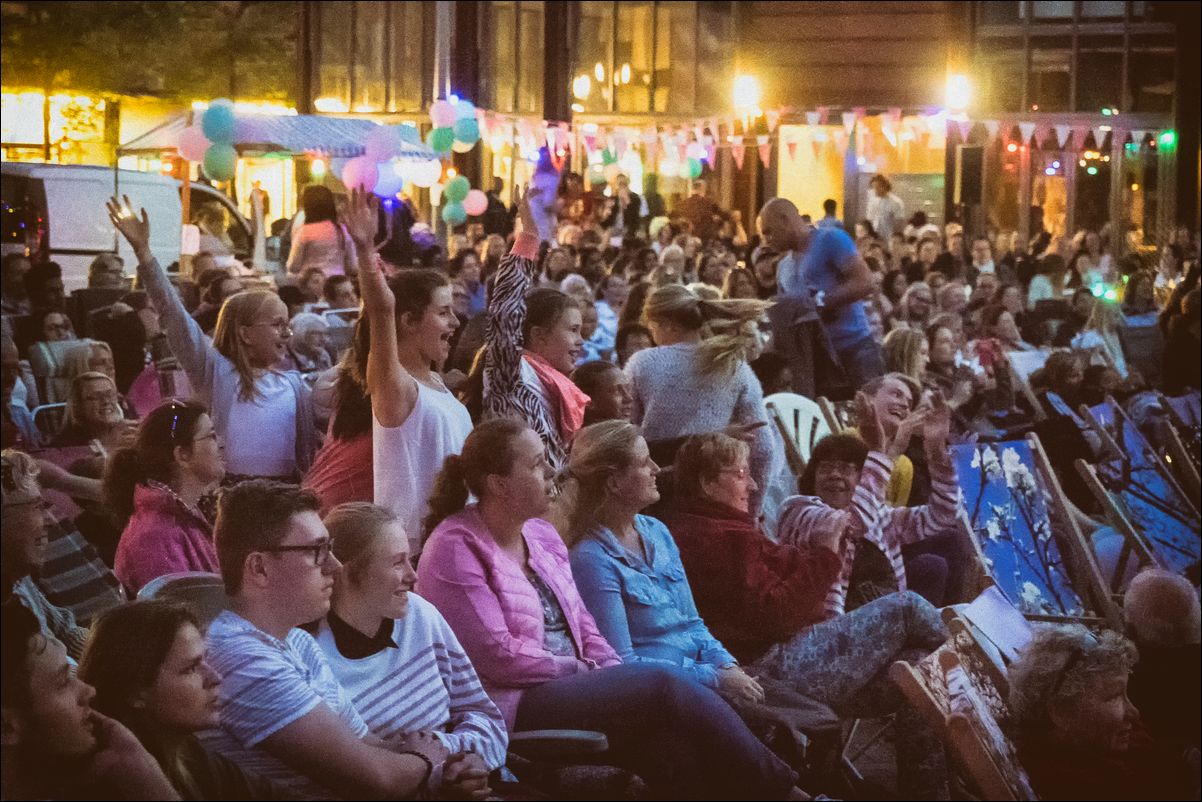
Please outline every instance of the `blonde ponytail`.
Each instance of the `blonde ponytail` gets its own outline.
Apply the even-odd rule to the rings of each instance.
[[[771,302],[749,299],[705,300],[684,286],[670,285],[655,290],[648,298],[644,310],[644,316],[649,320],[661,320],[691,331],[701,330],[702,340],[698,353],[701,363],[701,370],[704,375],[732,376],[740,362],[747,361],[759,342],[758,323],[771,306]]]

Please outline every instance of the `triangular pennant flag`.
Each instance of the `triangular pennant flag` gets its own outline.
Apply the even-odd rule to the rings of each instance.
[[[745,155],[745,147],[741,137],[731,136],[731,154],[738,170],[743,170]]]
[[[791,139],[786,142],[786,147],[790,160],[795,160],[798,143],[795,139]]]
[[[857,121],[862,120],[866,115],[866,107],[853,107],[853,112]]]
[[[1095,146],[1100,150],[1104,148],[1105,140],[1107,131],[1106,130],[1107,126],[1097,126],[1092,129],[1093,137],[1094,135]]]
[[[1022,139],[1022,144],[1025,145],[1029,144],[1031,138],[1035,132],[1036,124],[1035,122],[1019,122],[1019,127]]]
[[[1089,126],[1073,126],[1073,140],[1079,148],[1084,149],[1086,140],[1090,132]]]
[[[617,131],[614,135],[615,152],[619,160],[625,155],[627,149],[628,143],[627,137],[624,131]]]
[[[813,126],[818,125],[820,121],[820,113],[817,111],[809,111],[805,112],[806,125]]]
[[[1142,148],[1145,139],[1148,133],[1147,129],[1138,129],[1130,131],[1133,143],[1139,148]]]
[[[848,142],[848,135],[841,129],[837,129],[832,132],[832,137],[835,145],[838,151],[841,156],[846,153]]]
[[[770,165],[771,147],[771,143],[766,143],[758,145],[758,152],[761,162],[766,170]]]
[[[826,125],[828,120],[829,112],[829,106],[819,106],[817,109],[819,116],[819,124]]]
[[[843,112],[841,116],[843,128],[846,134],[850,136],[855,127],[857,117],[854,112]]]
[[[1054,128],[1056,135],[1058,145],[1062,150],[1068,148],[1071,141],[1071,126],[1062,124],[1056,124]]]
[[[902,118],[902,107],[888,107],[888,117],[895,123],[900,122]]]
[[[716,145],[711,144],[706,147],[706,161],[710,166],[712,168],[716,168]]]
[[[991,142],[996,139],[1001,124],[1000,120],[990,119],[983,122],[989,138]]]
[[[779,110],[770,110],[766,112],[766,120],[769,132],[775,132],[776,128],[780,121],[781,113]]]
[[[961,143],[968,143],[974,124],[972,120],[957,120],[957,126],[960,137]]]
[[[814,157],[816,159],[820,158],[822,151],[825,146],[825,142],[812,137],[810,142]]]

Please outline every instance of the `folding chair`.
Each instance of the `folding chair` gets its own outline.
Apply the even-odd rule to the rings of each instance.
[[[777,393],[767,397],[764,402],[768,410],[775,418],[786,441],[792,444],[803,467],[808,460],[815,444],[831,431],[823,417],[821,409],[815,402],[801,395],[792,393]]]
[[[854,400],[837,401],[833,402],[825,397],[818,397],[817,402],[831,432],[836,433],[841,433],[850,428],[854,428],[856,424],[854,417]]]
[[[944,622],[954,639],[970,648],[1002,697],[1007,699],[1009,692],[1008,669],[1033,637],[1031,625],[995,586],[990,586],[969,604],[945,608],[942,612]]]
[[[1121,611],[1107,590],[1094,555],[1068,509],[1068,503],[1037,436],[1029,435],[1027,439],[992,443],[953,445],[951,449],[963,497],[963,516],[982,571],[1005,598],[1028,618],[1061,622],[1106,623],[1121,629]]]
[[[66,402],[43,404],[33,409],[32,414],[35,424],[41,433],[48,438],[57,433],[61,428],[66,409]]]

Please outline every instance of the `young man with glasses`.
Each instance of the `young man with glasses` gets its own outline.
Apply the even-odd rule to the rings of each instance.
[[[206,738],[207,745],[239,763],[245,770],[267,776],[303,796],[407,798],[437,783],[443,766],[440,753],[424,754],[419,747],[397,752],[373,736],[334,676],[314,638],[297,627],[324,617],[329,610],[334,577],[341,565],[331,554],[331,539],[319,516],[318,497],[294,485],[251,479],[222,493],[215,529],[216,549],[230,606],[212,623],[208,634],[209,662],[222,677],[220,692],[221,726]]]

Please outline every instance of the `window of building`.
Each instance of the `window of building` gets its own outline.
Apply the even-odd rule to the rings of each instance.
[[[657,23],[655,61],[655,111],[674,113],[689,113],[695,110],[695,99],[697,43],[697,21],[695,4],[691,2],[659,2],[656,6]]]
[[[390,59],[391,63],[388,106],[389,112],[406,112],[419,111],[423,107],[426,66],[429,60],[426,56],[426,2],[388,3],[390,18],[388,27]]]
[[[348,111],[350,106],[350,69],[352,49],[352,24],[351,15],[325,4],[317,3],[316,7],[318,38],[316,58],[318,65],[316,108],[320,111]]]
[[[1023,4],[1015,0],[998,0],[994,2],[983,2],[977,4],[980,16],[980,23],[984,25],[1015,24],[1020,20],[1020,8]]]
[[[1072,19],[1074,2],[1070,0],[1035,0],[1031,5],[1031,14],[1034,19]]]
[[[354,2],[349,9],[354,22],[352,99],[351,110],[358,112],[381,112],[386,110],[386,102],[388,71],[385,58],[387,31],[387,2]]]
[[[1071,49],[1053,49],[1054,46],[1041,47],[1033,41],[1031,56],[1027,98],[1029,110],[1043,112],[1061,112],[1070,110]]]
[[[1023,112],[1023,85],[1021,80],[1015,80],[1024,73],[1024,62],[1020,39],[1017,49],[1001,46],[994,52],[981,56],[978,64],[977,73],[982,95],[982,107],[998,112]]]
[[[519,43],[517,70],[518,78],[517,111],[524,113],[541,113],[543,106],[544,62],[544,5],[542,1],[521,0],[518,4],[519,32]]]
[[[543,3],[529,0],[502,0],[488,4],[488,17],[484,35],[488,37],[484,67],[484,79],[490,82],[491,107],[501,112],[541,113],[543,99],[544,49],[543,41],[544,19]]]
[[[1076,111],[1099,113],[1103,108],[1124,108],[1122,96],[1123,66],[1123,37],[1119,35],[1102,36],[1080,36],[1076,78]]]
[[[652,2],[636,1],[618,3],[617,36],[614,53],[614,68],[612,78],[616,100],[616,110],[626,112],[646,112],[651,110],[653,60],[655,56],[655,24],[656,4]]]
[[[1085,0],[1081,5],[1080,17],[1093,19],[1098,18],[1124,18],[1127,4],[1122,0]]]
[[[597,0],[584,0],[580,5],[580,14],[577,44],[577,67],[572,87],[574,102],[586,112],[610,112],[613,99],[611,76],[612,68],[614,16],[615,12],[614,3]]]
[[[490,13],[489,30],[490,45],[488,53],[492,65],[486,65],[485,74],[491,77],[492,85],[492,107],[498,111],[511,112],[516,111],[517,65],[516,45],[517,5],[513,0],[501,0],[488,4]]]
[[[1158,49],[1135,50],[1131,53],[1129,63],[1129,83],[1132,105],[1131,110],[1135,112],[1158,112],[1171,113],[1173,109],[1173,97],[1175,90],[1175,55],[1172,49]]]

